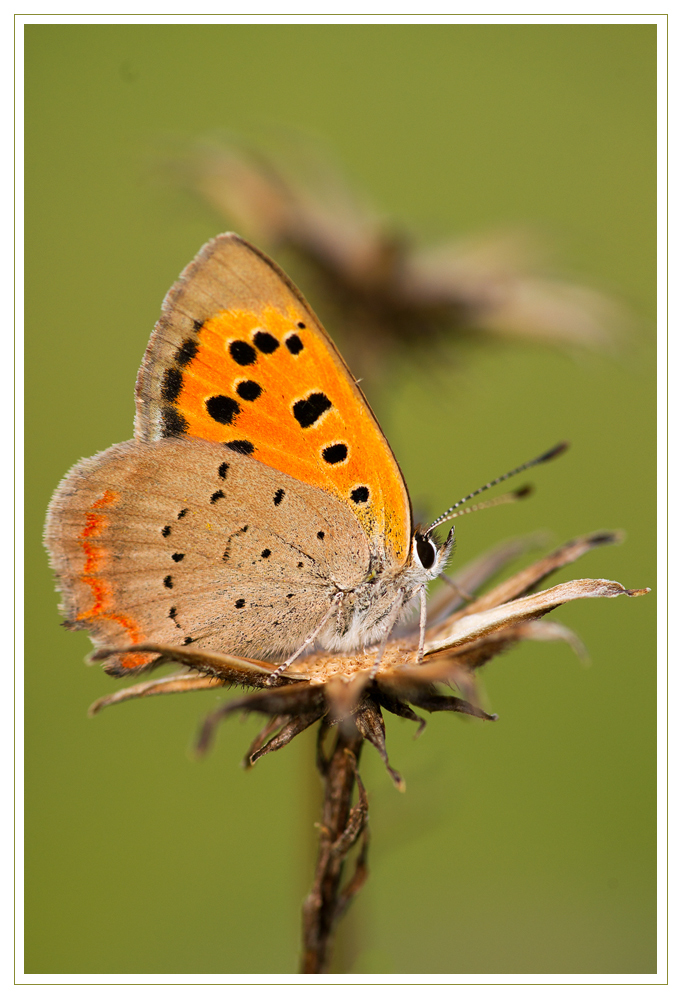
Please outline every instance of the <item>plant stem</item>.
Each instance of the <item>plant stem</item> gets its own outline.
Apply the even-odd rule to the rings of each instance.
[[[329,760],[323,756],[321,745],[326,728],[321,728],[318,746],[318,765],[325,780],[325,790],[321,822],[318,858],[313,886],[303,906],[303,951],[301,971],[307,974],[325,972],[329,965],[335,925],[367,878],[366,860],[368,843],[367,826],[367,797],[359,775],[357,766],[363,739],[352,722],[353,728],[347,724],[340,725],[334,750]],[[350,850],[361,835],[362,841],[354,873],[345,887],[341,886],[344,862]],[[358,804],[352,807],[353,789],[358,786]]]

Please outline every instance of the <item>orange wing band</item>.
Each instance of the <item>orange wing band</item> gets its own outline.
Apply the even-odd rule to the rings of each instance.
[[[94,502],[87,513],[85,526],[78,536],[85,558],[81,581],[90,588],[93,598],[91,607],[78,613],[77,620],[103,619],[119,625],[125,632],[130,643],[134,644],[142,641],[144,637],[136,623],[130,617],[114,612],[114,597],[111,585],[101,575],[106,565],[108,554],[106,548],[96,545],[92,539],[100,537],[110,522],[101,509],[112,506],[120,500],[120,495],[111,490],[105,490],[103,496]],[[152,661],[155,657],[142,654],[130,653],[121,657],[121,665],[127,669],[137,669]]]

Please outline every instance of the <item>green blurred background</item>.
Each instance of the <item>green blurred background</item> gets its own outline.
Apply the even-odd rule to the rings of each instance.
[[[149,159],[160,140],[189,141],[218,128],[242,132],[277,124],[315,134],[381,210],[432,238],[521,223],[537,225],[556,240],[567,269],[625,300],[639,322],[639,335],[618,357],[570,356],[539,346],[469,340],[435,370],[396,362],[372,402],[403,468],[413,499],[435,514],[467,491],[566,437],[573,443],[567,456],[534,474],[538,492],[530,501],[457,522],[458,562],[511,535],[548,527],[557,541],[599,528],[625,528],[626,544],[596,551],[556,578],[605,576],[631,587],[654,586],[655,58],[654,25],[415,26],[30,26],[26,28],[26,422],[27,458],[26,877],[26,973],[291,973],[297,970],[300,906],[312,874],[317,790],[311,731],[246,774],[238,764],[259,722],[230,720],[210,758],[198,763],[188,753],[199,719],[223,695],[205,694],[132,703],[87,720],[86,706],[118,683],[84,664],[90,640],[60,629],[53,586],[40,538],[50,494],[72,463],[131,435],[136,370],[166,290],[203,242],[227,226],[212,210],[155,178]],[[553,614],[580,632],[593,657],[586,670],[564,645],[528,644],[489,665],[485,675],[488,703],[501,717],[495,726],[435,715],[416,744],[411,723],[388,718],[389,757],[408,782],[405,796],[396,792],[371,746],[365,749],[362,769],[371,797],[371,878],[346,920],[334,969],[354,973],[646,973],[655,971],[655,594],[638,601],[580,601]]]

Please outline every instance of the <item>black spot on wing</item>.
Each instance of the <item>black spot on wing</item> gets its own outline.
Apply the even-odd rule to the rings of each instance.
[[[257,382],[250,380],[246,380],[239,383],[236,388],[236,392],[243,400],[252,402],[259,398],[262,392],[262,388]]]
[[[331,464],[337,464],[346,460],[348,453],[348,446],[343,443],[336,443],[323,449],[322,456],[326,463]]]
[[[223,395],[217,395],[206,400],[205,404],[208,414],[217,422],[226,425],[231,424],[241,411],[239,404],[231,398]]]
[[[225,494],[223,490],[218,490],[211,495],[210,502],[211,504],[215,504],[219,499],[225,498]]]
[[[303,349],[303,343],[297,334],[292,334],[286,338],[285,343],[287,348],[292,355],[298,355]],[[304,325],[300,324],[298,325],[302,326]]]
[[[173,588],[173,583],[172,578],[169,574],[164,578],[163,583],[166,588],[171,589]]]
[[[304,399],[299,400],[293,404],[292,409],[295,418],[302,428],[307,428],[313,425],[325,412],[331,408],[332,404],[328,397],[324,393],[318,392],[314,392]]]
[[[306,327],[305,323],[304,323],[301,321],[300,320],[297,324],[297,326],[301,329],[305,329]]]
[[[172,406],[164,406],[161,411],[161,420],[162,424],[161,433],[164,438],[181,436],[187,431],[188,423],[186,419]]]
[[[222,479],[226,479],[226,474],[229,469],[229,465],[226,461],[219,466],[218,471],[218,476]]]
[[[317,534],[318,539],[323,540],[325,536],[325,532],[321,530],[322,531],[318,531]]]
[[[179,520],[186,516],[189,511],[189,509],[188,508],[184,508],[178,513],[177,518]]]
[[[274,352],[280,345],[278,340],[269,332],[259,331],[253,336],[253,341],[257,348],[263,353],[269,354]]]
[[[184,559],[184,553],[179,553],[177,552],[172,554],[172,558],[174,562],[178,563]]]
[[[369,498],[369,489],[365,486],[358,486],[351,491],[351,498],[356,504],[365,503]]]
[[[271,554],[271,550],[270,550],[266,548],[261,552],[261,556],[262,558],[267,559]]]
[[[161,531],[161,533],[163,537],[167,537],[170,535],[171,531],[171,527],[167,525]]]
[[[251,455],[255,449],[254,444],[247,440],[233,440],[235,441],[225,442],[226,446],[230,449],[242,455]]]
[[[161,390],[161,394],[163,399],[168,402],[174,402],[180,394],[182,387],[183,379],[181,371],[177,368],[173,367],[166,370],[162,381]]]
[[[234,361],[241,366],[253,365],[257,357],[256,351],[253,346],[245,341],[234,341],[230,344],[229,351]]]
[[[189,364],[197,354],[199,348],[196,340],[189,338],[188,337],[176,351],[174,357],[175,363],[182,368]],[[198,321],[193,321],[196,331],[200,330],[203,324]]]
[[[285,490],[281,488],[276,491],[273,499],[274,505],[277,506],[281,503],[285,495]]]
[[[204,324],[204,321],[201,321],[196,319],[192,321],[193,323],[193,327],[195,332],[199,332],[202,328]]]
[[[238,599],[235,603],[235,607],[239,609],[244,607],[246,602],[245,599]]]

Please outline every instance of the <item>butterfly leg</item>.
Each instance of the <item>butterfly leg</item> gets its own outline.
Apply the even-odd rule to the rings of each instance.
[[[419,633],[419,640],[416,658],[417,664],[421,663],[424,657],[425,636],[427,617],[426,585],[422,585],[419,592],[420,598],[420,610]]]
[[[328,610],[321,621],[309,635],[297,650],[292,654],[270,674],[266,682],[267,685],[272,685],[280,674],[290,666],[315,639],[319,634],[332,616],[337,610],[344,596],[343,592],[339,591],[333,599]]]
[[[390,607],[388,615],[388,624],[377,653],[376,659],[371,671],[369,679],[371,681],[374,679],[377,673],[392,631],[398,619],[399,615],[404,603],[405,592],[401,589]]]

